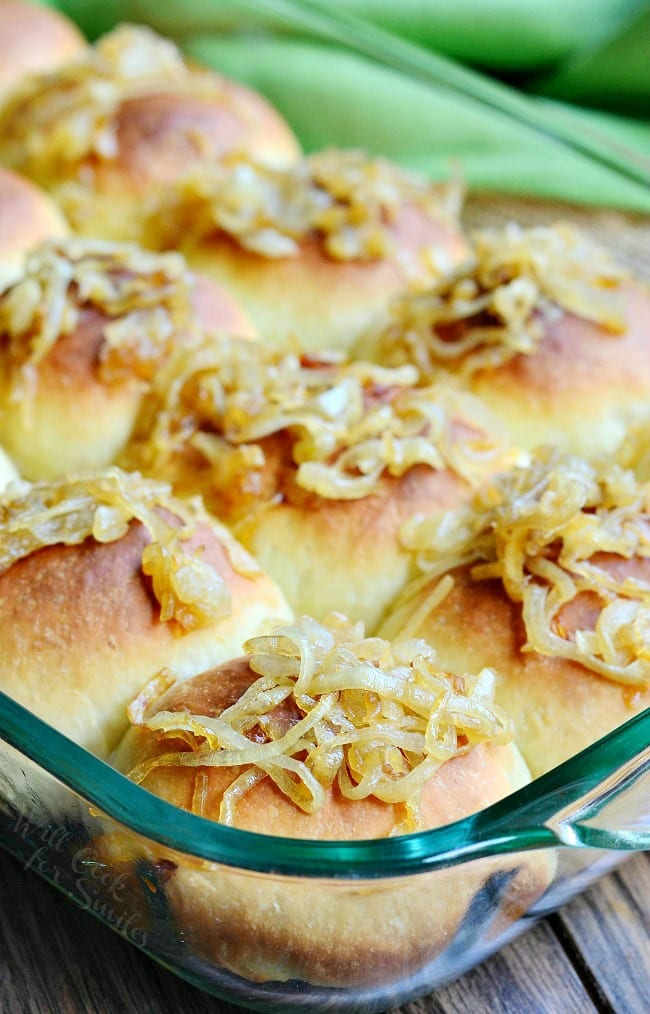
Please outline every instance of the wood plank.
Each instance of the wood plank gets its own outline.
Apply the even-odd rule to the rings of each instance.
[[[644,854],[627,863],[551,918],[551,923],[567,952],[579,967],[582,960],[587,971],[582,977],[592,976],[592,993],[599,995],[603,1004],[622,1014],[633,1014],[650,1009],[650,855]]]
[[[482,1012],[494,1014],[590,1014],[596,1010],[576,971],[546,920],[453,984],[438,990],[433,996],[404,1006],[390,1014],[464,1014]]]
[[[57,891],[32,874],[23,871],[17,862],[0,852],[0,1011],[4,1014],[149,1014],[240,1014],[242,1009],[212,999],[159,966],[88,914],[80,910]]]
[[[77,909],[59,893],[0,852],[0,1009],[3,1014],[158,1014],[237,1014],[238,1008],[206,996],[163,969],[85,913]],[[552,931],[552,924],[547,920],[481,966],[433,996],[400,1009],[400,1014],[522,1014],[573,1014],[608,1009],[608,1004],[593,1003],[572,963]],[[637,860],[616,877],[626,884],[641,912],[646,902],[642,894],[646,882],[637,874]],[[609,907],[605,919],[628,919],[629,909],[611,910],[610,888],[605,881],[590,892]],[[617,1014],[632,1014],[646,1007],[638,1003],[622,1007],[611,1003]],[[581,914],[567,914],[584,901],[580,898],[564,912],[574,925],[580,925]],[[635,964],[639,958],[636,951],[628,950],[626,961]],[[620,964],[612,978],[622,977]]]

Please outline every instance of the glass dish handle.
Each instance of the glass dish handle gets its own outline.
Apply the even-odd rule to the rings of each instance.
[[[557,812],[545,825],[565,844],[582,846],[623,850],[650,850],[650,786],[648,778],[650,771],[650,745],[606,778],[595,788]]]
[[[650,850],[650,709],[645,710],[602,740],[480,815],[477,820],[479,835],[484,848],[494,849],[499,837],[502,845],[509,839],[528,840],[528,847],[548,846],[553,841],[566,847],[610,849],[625,851]]]

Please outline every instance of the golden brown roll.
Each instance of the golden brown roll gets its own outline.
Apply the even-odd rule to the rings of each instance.
[[[278,345],[290,338],[307,350],[327,348],[349,349],[360,331],[405,287],[425,287],[469,255],[459,224],[460,192],[455,184],[434,184],[383,159],[371,159],[360,152],[331,150],[315,154],[282,171],[258,165],[237,156],[194,174],[164,192],[159,202],[154,201],[144,243],[157,248],[181,248],[193,266],[227,286],[247,310],[265,340]]]
[[[131,246],[73,238],[42,245],[30,255],[21,278],[0,295],[0,438],[26,478],[51,478],[68,471],[107,466],[129,438],[144,390],[176,345],[192,343],[206,332],[226,331],[252,334],[251,325],[231,298],[206,279],[196,279],[179,254],[155,255]]]
[[[474,237],[475,263],[447,278],[426,293],[405,296],[394,303],[387,317],[369,328],[358,344],[356,353],[389,366],[413,361],[421,371],[423,382],[446,379],[480,396],[506,424],[514,440],[528,449],[548,442],[572,453],[589,455],[614,451],[632,421],[650,417],[650,291],[617,266],[604,251],[566,224],[523,230],[512,223],[504,229],[481,232]]]
[[[85,40],[74,24],[59,12],[41,4],[26,3],[21,0],[0,0],[0,99],[4,99],[16,86],[25,74],[50,71],[73,58],[86,46]]]
[[[121,460],[125,466],[168,479],[180,495],[201,494],[208,508],[224,521],[282,587],[294,609],[322,618],[335,609],[360,618],[372,630],[410,573],[411,557],[399,544],[398,532],[412,514],[428,514],[435,505],[447,509],[467,497],[478,482],[515,460],[510,446],[490,426],[490,416],[476,400],[441,388],[417,389],[415,371],[410,367],[394,370],[342,360],[340,356],[286,354],[255,342],[227,339],[180,351],[159,374],[145,401],[132,438]]]
[[[46,239],[64,237],[68,230],[62,215],[52,200],[36,186],[11,171],[0,168],[0,290],[19,277],[24,267],[25,255],[34,247]]]
[[[446,824],[494,802],[530,781],[519,752],[508,743],[509,722],[492,704],[492,674],[483,669],[477,676],[450,677],[437,667],[433,653],[423,641],[399,647],[363,637],[363,627],[337,615],[324,626],[304,617],[295,625],[274,628],[246,643],[247,657],[239,658],[167,692],[163,697],[132,710],[134,723],[112,758],[114,765],[152,792],[189,811],[246,830],[307,839],[350,840],[381,837]],[[233,875],[222,868],[206,869],[170,863],[163,888],[176,920],[193,947],[218,965],[256,980],[297,978],[326,985],[373,984],[420,965],[449,943],[471,900],[490,874],[510,867],[512,896],[527,906],[546,886],[549,868],[545,860],[514,860],[480,863],[455,875],[405,881],[348,885],[314,881],[308,889],[284,878]]]
[[[57,71],[24,80],[0,114],[0,159],[55,192],[77,230],[87,235],[120,240],[138,239],[143,200],[154,189],[170,183],[194,164],[219,158],[228,151],[252,153],[260,162],[283,166],[297,159],[300,151],[292,132],[276,111],[259,95],[211,71],[187,66],[174,45],[145,28],[123,26],[108,34]]]
[[[4,662],[0,684],[2,690],[89,750],[106,757],[127,726],[126,705],[159,671],[169,668],[181,680],[233,656],[267,616],[290,615],[280,591],[222,526],[195,509],[172,500],[167,486],[113,469],[52,482],[14,487],[0,502],[0,650]]]
[[[418,555],[423,574],[382,627],[382,636],[425,637],[434,647],[441,664],[453,672],[471,670],[479,661],[497,672],[496,702],[515,720],[515,738],[534,776],[553,768],[650,705],[650,487],[606,460],[596,466],[546,449],[537,453],[530,469],[519,469],[488,484],[465,509],[408,526],[402,536]]]

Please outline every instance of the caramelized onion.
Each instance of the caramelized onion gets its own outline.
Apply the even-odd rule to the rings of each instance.
[[[117,152],[117,126],[114,114],[124,99],[154,91],[158,88],[192,90],[201,95],[208,87],[214,92],[214,80],[189,69],[175,45],[146,28],[125,25],[115,29],[60,68],[45,74],[25,76],[21,84],[14,91],[0,113],[0,133],[9,163],[41,181],[56,178],[62,166],[69,166],[90,156],[102,159],[114,157]]]
[[[208,624],[230,612],[230,597],[224,581],[216,571],[183,545],[193,533],[198,516],[192,505],[172,502],[168,485],[113,468],[106,471],[66,477],[49,482],[11,484],[0,502],[0,574],[16,562],[43,548],[57,544],[78,545],[92,537],[98,542],[108,543],[123,538],[132,520],[146,527],[152,541],[143,549],[142,572],[152,577],[153,591],[161,607],[161,622],[172,620],[185,630]],[[172,512],[176,523],[167,520]]]
[[[476,493],[470,505],[431,518],[410,520],[402,531],[402,541],[417,554],[419,567],[431,576],[443,575],[462,565],[471,565],[474,580],[500,579],[510,599],[521,603],[527,638],[525,649],[572,660],[613,681],[637,687],[650,682],[650,582],[606,564],[613,556],[625,560],[650,558],[650,483],[638,483],[633,474],[607,461],[591,463],[545,448],[537,451],[529,468],[517,468],[495,479]],[[561,609],[584,593],[592,593],[601,608],[594,629],[580,629],[566,636],[560,620]]]
[[[107,384],[129,377],[144,381],[150,380],[161,361],[170,351],[176,337],[197,327],[192,313],[191,296],[194,282],[183,258],[177,254],[153,254],[130,245],[72,238],[45,242],[29,256],[22,278],[0,294],[0,333],[7,344],[7,357],[14,372],[14,397],[20,398],[34,389],[37,367],[61,337],[72,332],[78,326],[82,310],[94,310],[105,317],[98,367],[99,378]]]
[[[312,814],[324,804],[327,791],[335,785],[346,799],[363,799],[371,795],[390,804],[403,804],[407,816],[399,831],[418,828],[419,801],[424,784],[445,761],[464,753],[480,742],[505,742],[510,736],[510,722],[493,703],[495,672],[486,668],[475,676],[452,676],[438,669],[432,648],[423,641],[413,640],[395,644],[376,638],[364,638],[363,627],[333,613],[323,625],[305,616],[293,625],[275,628],[268,634],[250,639],[245,645],[251,670],[259,676],[238,700],[216,718],[166,711],[131,714],[136,723],[169,738],[190,734],[189,749],[150,758],[129,773],[138,782],[160,766],[244,768],[223,795],[219,820],[233,824],[238,800],[266,776],[301,810]],[[296,721],[289,726],[275,721],[274,710],[287,700],[294,705]],[[266,742],[255,742],[247,737],[253,728],[264,729]]]
[[[387,366],[414,362],[425,380],[450,371],[467,378],[481,370],[496,369],[518,355],[535,354],[550,325],[565,311],[594,322],[613,335],[625,332],[626,322],[621,290],[625,274],[602,249],[568,225],[524,229],[512,223],[502,229],[481,231],[474,236],[474,260],[470,265],[439,281],[425,293],[407,294],[393,303],[388,319],[369,331],[361,340],[360,349]]]
[[[344,500],[363,498],[375,492],[383,475],[401,476],[418,463],[436,469],[451,469],[472,484],[514,459],[506,444],[485,430],[483,409],[472,397],[444,388],[417,388],[417,373],[410,365],[391,370],[363,362],[349,362],[334,356],[306,363],[298,356],[249,341],[223,338],[191,348],[178,350],[158,376],[145,402],[125,463],[150,473],[163,474],[171,456],[190,447],[213,465],[215,488],[227,489],[242,475],[253,475],[266,464],[261,440],[282,430],[291,433],[297,485],[322,497]],[[470,424],[460,436],[456,427],[460,420]]]
[[[176,246],[180,240],[204,238],[215,233],[226,234],[248,250],[274,260],[298,256],[301,240],[318,236],[327,255],[335,260],[377,260],[393,254],[394,244],[391,228],[404,206],[417,206],[434,219],[457,229],[461,195],[457,184],[433,184],[425,178],[406,171],[383,159],[372,159],[358,151],[328,150],[306,157],[290,168],[276,169],[259,165],[239,154],[225,159],[218,165],[189,174],[156,199],[150,215],[151,245],[158,248]],[[419,269],[434,278],[444,269],[439,244],[423,251]]]

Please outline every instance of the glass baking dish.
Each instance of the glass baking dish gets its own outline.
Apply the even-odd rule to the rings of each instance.
[[[492,807],[456,823],[435,830],[387,839],[346,843],[284,839],[239,831],[178,809],[142,789],[32,715],[11,699],[0,693],[0,845],[124,937],[177,974],[222,999],[262,1011],[380,1011],[422,995],[468,970],[580,891],[633,850],[650,848],[650,711],[644,712],[577,756]]]
[[[261,1011],[381,1011],[427,993],[477,964],[547,913],[559,907],[634,850],[650,848],[650,709],[540,779],[478,814],[436,830],[388,839],[345,843],[280,839],[235,830],[184,812],[143,790],[0,693],[0,845],[136,946],[184,978],[220,998]],[[362,52],[419,81],[433,81],[446,67],[426,55],[416,59],[407,43],[395,47],[387,60],[384,34],[355,35],[355,25],[296,17],[294,5],[279,2],[262,5],[287,24],[325,39],[345,38]],[[638,181],[638,167],[589,138],[573,138],[573,147]],[[502,93],[461,71],[449,86],[499,108]],[[526,103],[514,97],[507,114],[542,131],[545,123],[528,118]],[[478,201],[469,211],[484,224],[490,220],[490,204]],[[529,221],[547,219],[549,211],[542,205],[526,208]],[[260,4],[228,4],[236,23],[237,14]],[[503,203],[491,211],[502,220]]]

